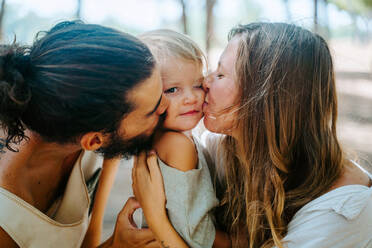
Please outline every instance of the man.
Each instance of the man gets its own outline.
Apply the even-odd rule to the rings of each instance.
[[[87,229],[89,210],[93,200],[88,197],[93,195],[98,173],[96,169],[102,163],[93,151],[100,153],[106,158],[134,155],[150,146],[152,134],[167,106],[167,101],[162,95],[162,86],[159,72],[148,48],[134,37],[109,28],[77,22],[61,22],[36,40],[32,47],[21,47],[14,44],[2,47],[0,57],[0,123],[4,132],[0,141],[1,152],[0,159],[0,247],[80,247]],[[155,240],[150,230],[138,230],[132,227],[129,220],[131,214],[138,205],[132,198],[127,203],[119,215],[113,236],[101,246],[106,247],[155,247]],[[137,240],[147,240],[138,244]]]

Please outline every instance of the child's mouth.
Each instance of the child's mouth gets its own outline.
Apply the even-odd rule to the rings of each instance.
[[[201,111],[194,110],[181,114],[183,116],[193,115],[198,113]]]

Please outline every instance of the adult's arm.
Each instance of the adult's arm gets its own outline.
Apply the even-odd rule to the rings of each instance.
[[[18,248],[19,247],[15,242],[9,235],[10,234],[6,233],[0,226],[0,247],[14,248]]]
[[[162,247],[175,248],[187,248],[188,246],[175,230],[168,219],[165,206],[166,200],[161,172],[157,160],[157,155],[153,152],[147,156],[145,153],[141,153],[135,160],[132,174],[133,180],[133,191],[136,198],[139,202],[143,210],[145,217],[150,228],[153,232],[156,238]]]
[[[102,230],[103,220],[105,209],[112,186],[115,180],[116,175],[120,159],[116,158],[117,159],[104,160],[102,168],[102,171],[98,185],[97,191],[94,198],[94,203],[93,207],[90,221],[88,229],[85,235],[84,241],[82,247],[83,248],[95,247],[99,245],[101,241],[101,236]]]
[[[228,234],[219,230],[216,230],[216,232],[215,239],[213,244],[213,248],[230,248],[232,247],[231,240]]]

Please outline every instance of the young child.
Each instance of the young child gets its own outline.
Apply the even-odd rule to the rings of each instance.
[[[189,246],[195,248],[203,248],[212,247],[216,233],[211,210],[218,205],[203,149],[197,138],[192,136],[191,130],[196,126],[203,116],[202,107],[205,94],[202,87],[202,83],[204,79],[203,72],[205,57],[199,47],[191,39],[184,35],[170,30],[154,30],[138,36],[150,49],[154,55],[160,68],[164,95],[169,99],[169,105],[163,125],[161,130],[157,130],[154,137],[154,148],[157,152],[159,165],[162,173],[167,201],[166,207],[169,219],[176,230]],[[84,243],[85,247],[93,247],[99,243],[103,219],[103,213],[112,184],[106,180],[100,180],[95,201],[101,203],[93,206],[91,221]],[[111,160],[101,173],[108,178],[115,171],[118,161]],[[137,227],[143,227],[147,224],[143,221]]]
[[[212,247],[215,237],[215,230],[211,211],[218,203],[211,180],[206,159],[203,154],[203,150],[196,137],[192,136],[191,131],[198,123],[203,116],[202,107],[205,95],[202,85],[204,79],[203,72],[205,58],[201,50],[191,39],[184,35],[170,30],[155,30],[143,34],[139,36],[154,54],[160,68],[164,95],[169,99],[169,105],[162,128],[155,134],[154,147],[158,156],[158,162],[162,173],[167,201],[166,206],[169,219],[176,230],[190,247]]]

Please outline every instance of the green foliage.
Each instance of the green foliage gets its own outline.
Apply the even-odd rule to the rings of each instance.
[[[351,14],[358,15],[367,15],[365,16],[371,15],[372,11],[372,0],[329,0],[327,1],[337,6],[339,9],[344,10],[351,13]]]
[[[363,0],[364,4],[368,7],[372,9],[372,0]]]

